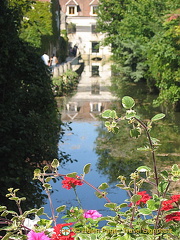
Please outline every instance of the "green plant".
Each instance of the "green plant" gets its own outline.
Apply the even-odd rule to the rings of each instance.
[[[59,163],[58,159],[54,159],[50,166],[45,166],[43,170],[37,169],[34,172],[34,178],[41,182],[49,198],[52,216],[47,216],[50,220],[39,220],[28,235],[28,239],[35,239],[36,234],[41,234],[43,239],[51,239],[55,240],[60,239],[99,239],[104,240],[108,239],[129,240],[133,239],[140,240],[146,239],[149,240],[172,240],[179,239],[180,232],[179,228],[180,218],[180,194],[172,195],[169,191],[169,186],[180,179],[180,168],[176,163],[168,170],[163,170],[159,173],[157,169],[155,153],[159,145],[159,140],[151,136],[151,130],[154,123],[162,119],[166,116],[162,113],[157,114],[146,124],[141,120],[134,109],[135,103],[134,99],[126,95],[122,100],[122,104],[126,111],[124,116],[118,117],[114,110],[106,110],[102,113],[102,117],[106,119],[105,125],[109,131],[115,133],[120,130],[120,125],[121,121],[127,121],[132,127],[130,131],[131,137],[137,138],[144,132],[147,137],[147,142],[145,146],[137,149],[141,151],[148,151],[151,156],[153,164],[153,168],[142,166],[138,167],[135,172],[131,173],[129,182],[123,175],[118,177],[119,182],[116,187],[126,190],[129,196],[125,203],[118,204],[109,200],[106,190],[109,187],[107,183],[103,183],[97,188],[85,180],[85,177],[90,171],[91,164],[84,165],[83,173],[79,175],[75,172],[63,175],[58,172]],[[61,212],[67,207],[63,205],[54,210],[50,195],[51,187],[50,181],[57,177],[63,177],[62,186],[68,190],[73,189],[79,202],[79,207],[71,207],[62,218],[67,223],[61,224],[56,224],[56,220]],[[3,221],[9,223],[9,226],[2,228],[6,231],[6,235],[3,240],[14,237],[21,239],[25,239],[26,233],[22,232],[23,226],[23,222],[30,212],[39,215],[45,214],[42,208],[23,212],[20,210],[18,215],[14,212],[7,210],[5,206],[1,206],[0,210],[2,213]],[[115,216],[103,216],[95,210],[91,210],[85,211],[82,206],[76,192],[76,187],[87,184],[95,190],[97,198],[105,198],[107,202],[104,206],[114,212]],[[25,199],[19,198],[15,195],[17,190],[9,189],[10,193],[6,196],[11,200],[15,200],[19,210],[20,208],[20,202]],[[151,194],[144,191],[144,183],[149,184],[152,190]],[[102,220],[107,222],[101,230],[98,226]],[[52,234],[49,228],[54,223],[54,233]],[[13,216],[9,221],[7,218],[8,214]],[[34,234],[34,238],[30,238],[30,234]],[[66,238],[63,231],[67,234]]]

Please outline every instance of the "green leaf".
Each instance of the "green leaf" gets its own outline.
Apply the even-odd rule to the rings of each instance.
[[[116,119],[117,117],[116,111],[114,110],[112,110],[110,114],[110,116],[112,119]]]
[[[106,183],[102,183],[98,188],[99,189],[104,190],[110,186]]]
[[[57,208],[56,209],[57,212],[61,212],[65,210],[66,206],[67,205],[63,205],[61,206],[60,206]]]
[[[165,117],[165,114],[161,113],[160,114],[156,114],[151,120],[152,122],[157,121]]]
[[[158,209],[159,205],[152,199],[151,199],[146,202],[147,206],[147,208],[151,210],[152,211],[154,211]]]
[[[105,127],[109,127],[111,123],[108,121],[105,122]]]
[[[151,210],[146,208],[141,208],[143,209],[139,209],[139,212],[144,215],[148,215],[153,213],[152,212]]]
[[[102,113],[102,117],[105,118],[111,118],[111,110],[108,109],[106,110]]]
[[[135,103],[134,99],[128,96],[124,96],[122,99],[122,104],[125,109],[131,109],[135,104]]]
[[[124,188],[125,186],[122,184],[116,184],[116,186],[120,188]]]
[[[114,208],[118,205],[115,203],[107,203],[103,206],[110,208]]]
[[[72,172],[74,173],[70,173],[65,176],[72,178],[76,178],[77,176],[77,172]]]
[[[7,209],[7,207],[5,206],[0,206],[0,212],[1,212]]]
[[[34,172],[34,177],[39,177],[41,174],[41,170],[39,169],[35,169]]]
[[[141,134],[141,129],[139,128],[134,128],[136,129],[131,129],[130,132],[130,136],[134,138],[138,138]]]
[[[102,198],[108,194],[106,192],[102,192],[102,194],[96,191],[95,194],[98,198]]]
[[[20,199],[17,197],[10,197],[9,199],[11,200],[18,201]]]
[[[130,119],[134,117],[136,117],[136,112],[133,110],[127,110],[126,115],[126,119]]]
[[[143,197],[141,196],[136,194],[132,196],[130,200],[131,202],[135,203]]]
[[[168,182],[164,180],[162,181],[158,184],[158,191],[162,193],[165,191],[168,185]]]
[[[50,184],[46,183],[42,185],[44,186],[43,187],[47,189],[51,189],[52,188]]]
[[[48,182],[52,180],[52,177],[47,177],[45,180],[45,182]]]
[[[39,216],[43,214],[44,212],[44,207],[41,207],[41,208],[37,210],[37,215]]]
[[[91,164],[89,163],[85,165],[83,169],[84,174],[88,174],[90,170]]]
[[[18,199],[21,201],[25,201],[26,199],[26,197],[22,197]]]
[[[56,159],[54,159],[51,164],[51,165],[53,168],[57,168],[59,165],[59,161]]]
[[[141,166],[136,169],[136,170],[140,172],[146,172],[151,171],[151,168],[150,168],[146,166]]]
[[[44,166],[43,169],[44,173],[45,172],[50,168],[48,166]]]
[[[164,171],[160,171],[162,172],[160,173],[163,178],[167,180],[169,175],[167,171],[165,169]]]
[[[138,151],[151,151],[151,149],[147,146],[143,147],[137,148]]]
[[[172,171],[175,172],[179,171],[179,168],[177,164],[174,164],[172,167]]]
[[[9,240],[11,238],[9,237],[13,235],[13,233],[11,231],[10,233],[6,233],[6,235],[1,239],[4,240]]]
[[[123,203],[118,206],[121,208],[128,207],[128,204],[127,203]]]

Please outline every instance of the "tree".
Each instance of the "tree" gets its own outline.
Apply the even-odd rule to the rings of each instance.
[[[60,122],[58,118],[57,106],[51,88],[51,79],[48,70],[34,48],[23,42],[18,35],[19,27],[17,19],[19,13],[7,7],[6,1],[1,4],[0,15],[0,27],[1,31],[0,40],[0,57],[2,60],[0,67],[0,110],[1,118],[0,123],[1,127],[0,132],[1,144],[0,144],[1,192],[1,196],[5,196],[8,187],[21,188],[23,194],[33,198],[31,204],[36,203],[34,196],[39,194],[40,190],[37,190],[38,184],[32,184],[32,178],[33,170],[38,165],[42,166],[44,161],[50,161],[54,158],[58,158],[58,146],[60,126]]]
[[[179,46],[180,28],[179,24],[180,14],[180,10],[178,10],[166,16],[165,15],[165,19],[162,25],[162,31],[155,35],[155,36],[150,42],[150,46],[148,50],[148,63],[152,75],[156,80],[156,86],[160,89],[160,93],[158,99],[154,102],[157,104],[163,104],[167,106],[172,102],[174,109],[178,105],[178,101],[180,101],[180,87],[179,89],[180,81],[180,69]]]
[[[41,2],[37,1],[32,4],[30,9],[27,11],[23,17],[23,20],[21,25],[20,34],[20,38],[21,38],[35,47],[40,48],[42,47],[42,44],[46,44],[43,41],[44,39],[49,40],[48,44],[53,33],[52,25],[52,21],[51,4],[48,2]]]
[[[178,8],[178,1],[176,0],[171,1],[169,0],[162,1],[158,0],[135,0],[137,1],[100,0],[100,3],[98,13],[98,25],[99,31],[106,32],[107,36],[104,42],[106,44],[112,44],[113,59],[116,65],[116,68],[124,79],[132,81],[146,80],[147,83],[152,90],[156,86],[162,97],[162,93],[162,88],[160,82],[164,82],[162,77],[158,80],[156,75],[154,74],[150,62],[152,62],[149,57],[153,55],[152,49],[155,41],[156,48],[155,52],[161,48],[158,36],[162,35],[164,31],[164,16],[173,12]],[[157,99],[160,104],[165,103],[165,99],[171,105],[178,102],[179,94],[176,87],[172,86],[171,89],[171,93],[167,93],[163,95],[172,95],[167,98],[161,97]],[[177,74],[178,65],[177,62],[177,54],[176,57],[176,63],[170,64],[168,65],[171,70],[165,69],[169,72]],[[168,49],[171,48],[171,43],[167,41],[163,41],[164,49]],[[172,81],[168,78],[167,88],[170,88]],[[163,69],[163,61],[159,61],[160,66],[159,67]],[[109,4],[111,4],[110,10],[108,11]],[[166,63],[170,60],[166,59]],[[172,52],[174,52],[175,48]],[[172,58],[174,58],[173,54]]]

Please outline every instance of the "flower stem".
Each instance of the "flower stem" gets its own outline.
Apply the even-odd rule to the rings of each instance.
[[[83,209],[82,205],[77,193],[76,188],[77,187],[73,187],[74,193],[75,191],[76,198],[79,204],[80,208],[82,208]]]

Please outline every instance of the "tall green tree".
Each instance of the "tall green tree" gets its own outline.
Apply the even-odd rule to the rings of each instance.
[[[51,79],[47,69],[40,57],[33,48],[19,38],[19,22],[16,20],[19,19],[18,12],[8,8],[7,0],[1,4],[0,13],[0,57],[2,61],[0,65],[0,112],[1,116],[0,123],[0,137],[1,141],[0,146],[0,161],[1,175],[0,179],[1,191],[1,197],[5,195],[8,187],[20,188],[25,195],[33,198],[28,204],[37,204],[34,196],[40,193],[37,183],[32,184],[33,169],[38,165],[42,166],[44,161],[48,161],[58,157],[58,147],[60,124],[57,110],[57,106],[51,88]]]
[[[57,25],[56,20],[57,17],[55,11],[55,0],[53,0],[50,2],[39,1],[31,0],[8,0],[9,4],[9,6],[13,11],[18,19],[19,23],[19,34],[20,38],[27,42],[32,46],[37,48],[41,50],[41,52],[46,51],[51,43],[56,43],[59,38],[59,32],[57,29]]]
[[[150,51],[153,46],[153,41],[160,45],[162,43],[157,41],[157,37],[164,32],[164,17],[174,11],[178,8],[178,0],[166,0],[162,1],[158,0],[136,0],[136,1],[100,0],[98,15],[98,22],[99,30],[107,34],[105,41],[105,44],[111,44],[112,46],[113,58],[116,64],[116,68],[120,73],[121,78],[132,81],[146,80],[151,89],[155,87],[157,88],[161,95],[162,88],[160,83],[164,81],[163,78],[157,79],[155,74],[152,73],[152,69],[149,64],[152,59],[148,59],[150,56]],[[178,94],[174,94],[176,97],[169,97],[168,100],[170,104],[172,104],[179,99]],[[166,97],[158,98],[158,104],[165,103]],[[175,67],[177,70],[177,60],[176,63],[170,66],[172,67],[171,71],[173,74]],[[164,46],[167,50],[171,45],[167,40]],[[163,61],[161,61],[161,66],[157,67],[163,69]],[[108,12],[108,7],[111,3],[111,9]],[[172,91],[177,92],[173,85]],[[178,58],[178,52],[176,52],[176,58]],[[167,88],[170,88],[171,84],[169,83]]]
[[[160,93],[158,98],[155,102],[155,104],[163,103],[163,104],[168,106],[171,103],[173,103],[173,108],[177,107],[180,100],[180,59],[179,55],[180,51],[180,24],[179,26],[180,18],[180,10],[171,13],[165,16],[164,21],[162,25],[162,30],[154,36],[149,45],[150,46],[147,53],[148,60],[147,60],[150,70],[151,74],[156,80],[156,86],[160,89]]]
[[[20,38],[21,38],[32,45],[32,46],[40,48],[44,44],[44,40],[48,41],[48,43],[49,43],[53,33],[52,24],[52,19],[51,4],[48,2],[41,2],[37,1],[33,3],[32,4],[29,10],[24,14],[20,30]]]

